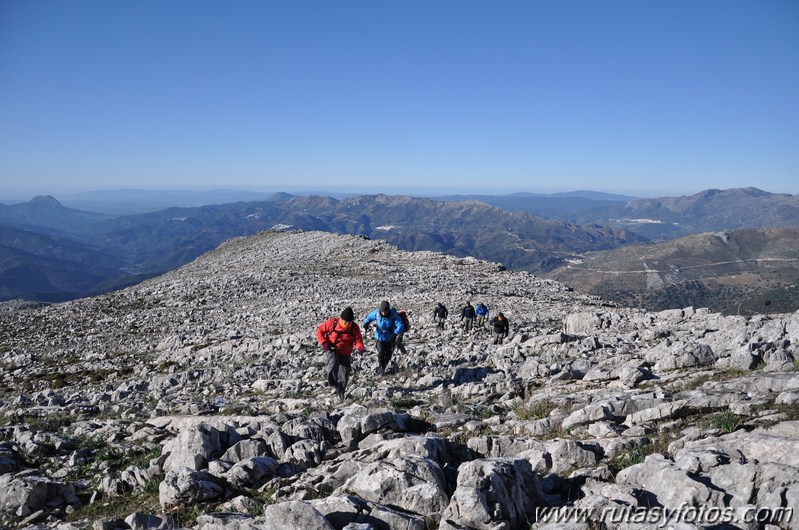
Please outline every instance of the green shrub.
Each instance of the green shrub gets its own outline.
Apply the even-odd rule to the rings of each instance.
[[[740,417],[731,411],[720,412],[710,417],[710,422],[712,426],[720,430],[724,433],[731,433],[738,429],[741,425]]]

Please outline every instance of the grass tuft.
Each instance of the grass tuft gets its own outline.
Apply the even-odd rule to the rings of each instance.
[[[715,414],[710,417],[710,424],[724,433],[730,433],[740,428],[742,424],[740,416],[731,411],[726,411]]]
[[[514,406],[512,410],[518,419],[522,421],[527,421],[538,420],[546,418],[557,408],[557,404],[550,400],[540,400],[536,401],[532,401]]]

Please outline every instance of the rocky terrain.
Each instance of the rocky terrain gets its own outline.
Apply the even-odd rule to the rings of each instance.
[[[799,372],[796,365],[799,313],[727,317],[692,307],[655,313],[617,307],[529,273],[508,271],[494,263],[427,252],[407,253],[382,241],[318,232],[265,232],[229,241],[179,269],[130,288],[97,297],[40,307],[20,303],[0,305],[0,527],[12,529],[348,529],[502,529],[797,528],[799,521]],[[373,339],[368,341],[343,402],[329,391],[314,330],[321,321],[352,305],[359,321],[384,298],[411,313],[412,327],[406,337],[407,355],[396,354],[392,373],[379,377]],[[468,300],[485,302],[509,316],[512,332],[504,345],[493,345],[488,332],[465,333],[458,327],[458,307]],[[437,331],[430,314],[439,299],[451,309],[445,331]]]

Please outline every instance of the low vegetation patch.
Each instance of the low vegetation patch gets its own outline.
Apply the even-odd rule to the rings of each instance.
[[[725,411],[724,412],[716,413],[709,417],[709,425],[719,430],[726,434],[733,432],[743,425],[742,417],[731,411]]]
[[[158,515],[161,509],[158,490],[161,477],[155,477],[139,491],[122,497],[107,497],[91,504],[87,503],[66,516],[67,522],[116,518],[123,514],[130,514],[136,512],[154,514]]]
[[[666,431],[653,438],[648,438],[648,442],[620,454],[609,460],[609,466],[615,476],[620,470],[643,462],[647,456],[659,453],[668,458],[668,447],[675,437],[674,431]]]
[[[557,404],[550,400],[534,400],[515,406],[512,410],[518,419],[522,421],[530,421],[543,419],[549,417],[550,413],[557,408]]]
[[[420,405],[425,404],[425,401],[413,398],[407,397],[402,397],[400,398],[395,398],[390,400],[390,406],[395,409],[409,409]]]
[[[774,409],[780,414],[785,415],[785,421],[799,421],[799,403],[791,403],[773,404],[770,408]]]

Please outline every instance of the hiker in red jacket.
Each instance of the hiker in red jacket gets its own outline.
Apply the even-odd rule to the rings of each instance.
[[[351,307],[346,307],[338,318],[334,317],[323,322],[316,330],[317,339],[326,355],[327,362],[328,382],[329,386],[335,387],[339,398],[343,400],[351,369],[351,357],[354,349],[359,353],[364,353],[365,349],[359,325],[354,322],[354,314]]]

